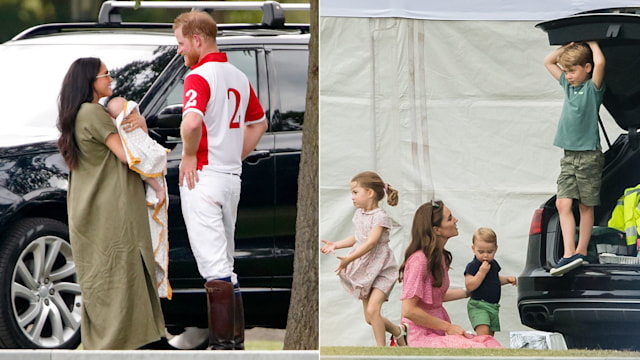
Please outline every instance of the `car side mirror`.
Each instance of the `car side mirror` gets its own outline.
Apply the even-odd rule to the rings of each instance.
[[[182,114],[183,108],[182,104],[176,104],[174,105],[170,105],[162,109],[157,115],[157,124],[159,128],[169,129],[174,128],[179,128],[182,120]]]

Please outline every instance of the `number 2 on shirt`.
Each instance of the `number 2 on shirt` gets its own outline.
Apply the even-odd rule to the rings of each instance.
[[[240,116],[235,116],[237,115],[241,97],[239,92],[236,89],[230,88],[228,90],[228,99],[230,99],[233,93],[235,100],[235,107],[234,112],[230,120],[230,128],[240,128]],[[185,96],[189,98],[189,99],[185,105],[185,108],[191,107],[195,107],[197,103],[197,91],[191,89],[186,92]]]
[[[228,90],[228,99],[232,98],[231,97],[231,94],[233,94],[235,98],[235,109],[233,114],[230,120],[230,128],[239,128],[240,126],[240,116],[236,117],[238,110],[240,102],[240,94],[236,89],[230,88]]]

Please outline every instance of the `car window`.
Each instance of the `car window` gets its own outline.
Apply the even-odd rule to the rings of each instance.
[[[57,112],[57,100],[64,76],[72,62],[78,58],[91,56],[100,58],[107,67],[114,78],[112,87],[116,96],[123,96],[131,100],[139,101],[160,72],[164,69],[175,54],[175,46],[140,45],[47,45],[10,45],[0,47],[0,78],[5,86],[0,86],[0,98],[4,104],[11,104],[5,107],[1,125],[5,134],[10,133],[23,134],[27,133],[43,137],[47,135],[57,137],[58,133],[56,128]]]
[[[256,52],[253,50],[225,50],[229,62],[231,63],[244,73],[248,78],[257,96],[259,95],[258,86],[258,76],[257,71]],[[184,79],[190,72],[189,70],[170,92],[164,105],[165,106],[183,104]]]
[[[279,121],[274,122],[274,131],[289,131],[302,130],[305,109],[308,72],[308,52],[303,50],[290,50],[278,49],[271,52],[268,59],[272,64],[276,72],[275,77],[277,80],[277,88],[280,103],[279,114]]]

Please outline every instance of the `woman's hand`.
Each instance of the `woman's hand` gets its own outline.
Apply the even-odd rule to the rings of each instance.
[[[454,324],[450,324],[445,330],[446,334],[449,335],[462,335],[468,338],[471,338],[471,335],[466,332],[463,328],[459,326]]]
[[[148,131],[145,118],[137,111],[134,111],[124,119],[121,124],[122,129],[127,132],[130,132],[140,127],[146,134]]]
[[[322,254],[335,253],[336,245],[334,242],[332,242],[325,240],[320,240],[325,244],[321,249]]]

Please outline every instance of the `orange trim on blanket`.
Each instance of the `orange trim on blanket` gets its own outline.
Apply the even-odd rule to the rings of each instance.
[[[154,254],[154,259],[156,254],[163,242],[163,238],[164,232],[168,225],[163,223],[158,217],[158,214],[162,208],[164,212],[166,218],[168,219],[168,212],[166,204],[167,197],[165,193],[165,199],[159,204],[155,206],[154,211],[152,216],[153,220],[160,224],[162,229],[159,236],[158,246],[153,250]],[[172,296],[172,289],[169,282],[168,277],[168,264],[160,264],[156,262],[164,271],[164,275],[163,280],[158,283],[157,287],[160,288],[163,282],[166,282],[167,288],[167,299],[171,300]],[[168,252],[169,246],[167,238],[166,249],[165,248],[166,254],[165,260],[166,259],[168,263]],[[163,179],[163,186],[166,190],[166,179]]]
[[[122,142],[125,149],[131,160],[128,164],[128,167],[135,172],[146,177],[150,177],[152,178],[159,177],[164,175],[164,171],[156,173],[146,173],[139,169],[134,166],[141,162],[140,158],[134,156],[131,151],[124,136],[120,136]],[[123,120],[126,113],[127,106],[129,102],[127,101],[124,106],[123,111]],[[122,130],[121,133],[125,133],[125,132],[121,124],[119,130]],[[165,148],[168,154],[170,150]]]

